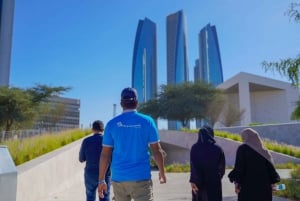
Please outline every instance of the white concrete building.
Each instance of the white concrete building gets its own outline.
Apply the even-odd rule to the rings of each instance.
[[[12,40],[13,30],[14,8],[14,0],[0,0],[0,86],[9,86],[10,68],[11,58]]]
[[[241,72],[216,87],[223,90],[224,90],[227,101],[234,105],[241,110],[245,110],[244,114],[240,122],[235,125],[248,125],[251,123],[261,123],[265,124],[272,123],[286,123],[291,121],[290,119],[291,115],[295,108],[297,100],[299,100],[299,89],[294,87],[289,83],[256,75],[243,72]],[[222,126],[219,121],[216,125]]]

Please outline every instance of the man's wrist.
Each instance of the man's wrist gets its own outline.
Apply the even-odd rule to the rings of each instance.
[[[98,182],[98,184],[106,184],[106,181],[104,179],[100,179]]]

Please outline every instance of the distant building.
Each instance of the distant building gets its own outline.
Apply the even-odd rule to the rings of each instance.
[[[220,51],[219,44],[217,34],[216,27],[209,24],[208,24],[200,31],[199,36],[199,60],[196,61],[195,69],[194,80],[200,80],[205,81],[215,86],[220,85],[223,81],[223,72]]]
[[[157,41],[156,24],[147,18],[143,20],[139,20],[139,21],[136,33],[134,48],[133,54],[132,69],[132,86],[137,90],[138,94],[138,99],[139,103],[145,102],[157,96]]]
[[[286,123],[291,122],[290,118],[292,113],[296,107],[296,103],[299,99],[299,89],[294,87],[289,83],[268,78],[243,72],[241,72],[216,87],[223,90],[224,90],[227,104],[232,104],[240,110],[245,110],[244,114],[241,120],[234,125],[239,126],[247,126],[251,123],[269,124],[280,123]],[[223,125],[219,120],[215,127],[222,127]]]
[[[14,10],[14,0],[0,0],[0,86],[9,86],[10,70],[11,57],[12,41],[13,28]]]
[[[202,28],[199,34],[199,59],[197,59],[194,69],[194,81],[204,81],[213,85],[213,86],[217,86],[223,82],[223,72],[220,51],[219,44],[217,34],[216,27],[208,24],[203,28]],[[196,120],[196,127],[199,128],[208,122],[203,119],[201,120]]]
[[[166,27],[167,35],[167,84],[171,84],[175,85],[180,83],[187,82],[189,78],[188,71],[189,73],[188,67],[187,44],[187,36],[186,19],[183,11],[181,10],[177,12],[167,16],[167,23]],[[182,126],[179,121],[168,121],[168,129],[173,130],[179,130]]]
[[[36,123],[36,127],[47,130],[55,129],[60,130],[62,129],[79,128],[80,120],[80,100],[78,99],[67,98],[63,97],[54,96],[50,98],[49,98],[47,103],[45,103],[45,110],[47,111],[44,111],[42,116],[38,119]]]

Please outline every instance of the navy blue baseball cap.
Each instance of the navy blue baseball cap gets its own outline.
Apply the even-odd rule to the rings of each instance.
[[[126,87],[128,88],[123,89],[121,95],[121,100],[130,101],[137,101],[137,93],[136,89],[130,87]]]

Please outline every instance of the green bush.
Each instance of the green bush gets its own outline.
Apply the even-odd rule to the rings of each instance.
[[[188,164],[173,164],[165,166],[165,171],[168,172],[178,172],[176,173],[182,172],[180,173],[185,172],[190,172],[190,165]]]
[[[8,140],[1,143],[7,146],[15,165],[19,165],[35,158],[42,155],[52,151],[72,142],[84,137],[92,132],[89,130],[84,130],[77,129],[73,130],[70,130],[57,133],[53,134],[54,133],[35,136],[29,138]]]
[[[276,191],[275,190],[274,194],[281,197],[285,197],[296,201],[299,200],[300,200],[300,166],[299,164],[295,165],[296,164],[290,164],[292,165],[291,178],[289,179],[281,179],[280,183],[282,183],[286,185],[286,190]]]

